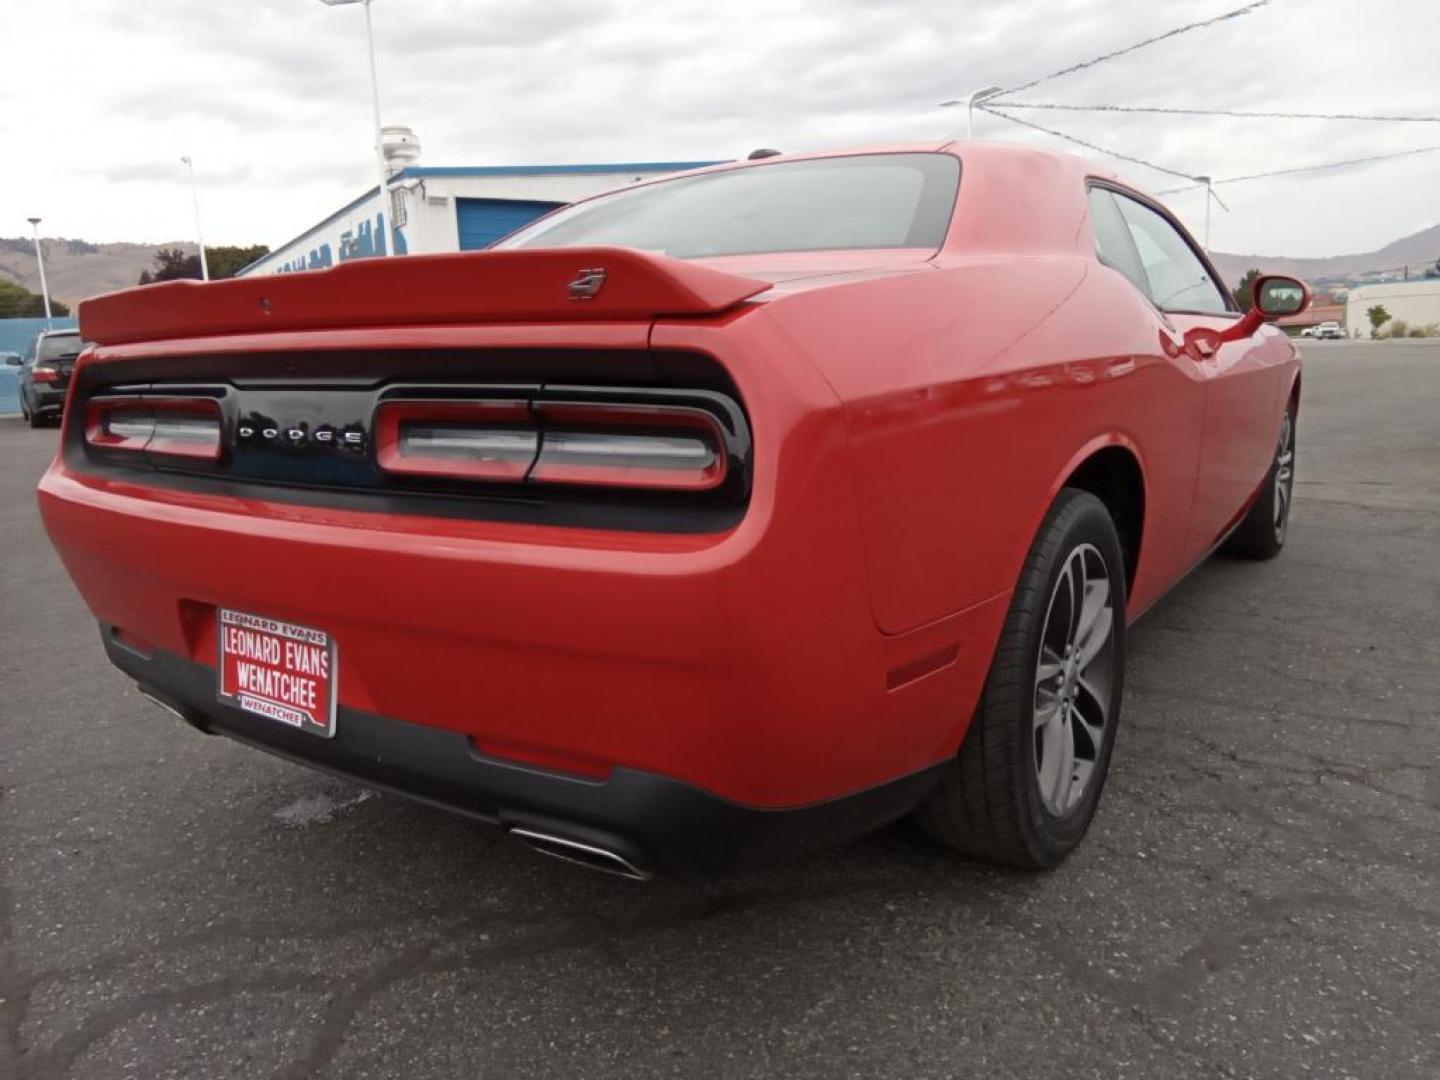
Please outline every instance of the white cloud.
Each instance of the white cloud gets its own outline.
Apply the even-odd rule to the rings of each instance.
[[[933,105],[991,83],[1012,86],[1177,25],[1238,6],[1239,0],[1027,0],[981,5],[941,0],[649,0],[375,0],[384,118],[416,127],[432,165],[728,158],[762,145],[795,150],[956,134],[964,114]],[[212,242],[280,242],[363,190],[371,176],[369,90],[361,11],[307,0],[127,0],[5,0],[0,131],[8,162],[0,181],[0,235],[22,234],[27,214],[43,214],[47,234],[152,241],[189,237],[191,224],[181,153],[194,157]],[[1440,38],[1440,7],[1431,0],[1308,0],[1276,3],[1255,12],[1025,91],[1026,100],[1312,111],[1440,112],[1433,43]],[[1366,250],[1440,220],[1439,153],[1337,172],[1220,188],[1232,212],[1213,214],[1211,240],[1217,249],[1300,255]],[[1182,171],[1224,177],[1440,143],[1440,125],[1284,122],[1090,113],[1023,112],[1017,115]],[[1063,149],[1058,141],[985,115],[978,134]],[[1104,164],[1151,191],[1177,185],[1165,175],[1104,158]],[[1182,193],[1172,203],[1198,231],[1204,201]]]

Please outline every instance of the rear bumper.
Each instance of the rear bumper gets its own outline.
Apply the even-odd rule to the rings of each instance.
[[[31,409],[35,414],[50,413],[60,413],[63,409],[66,396],[68,391],[65,387],[58,388],[44,384],[32,384],[31,389]]]
[[[164,651],[143,652],[118,641],[111,627],[103,627],[105,647],[112,661],[148,692],[204,731],[225,735],[287,759],[512,829],[526,830],[613,852],[644,873],[710,873],[801,856],[861,835],[903,815],[923,797],[938,777],[938,765],[841,798],[784,810],[757,808],[727,800],[692,785],[643,771],[617,766],[602,781],[562,775],[486,757],[462,734],[341,707],[333,739],[318,738],[218,703],[213,670]]]
[[[829,425],[812,425],[794,485],[758,496],[740,525],[723,534],[641,534],[357,512],[183,492],[74,472],[58,459],[40,483],[41,515],[67,569],[96,617],[145,649],[210,669],[216,655],[216,609],[232,608],[325,630],[338,647],[338,700],[343,714],[376,716],[431,730],[461,752],[608,783],[613,776],[648,773],[744,806],[785,809],[827,802],[916,773],[954,754],[973,711],[1005,609],[1004,595],[904,635],[884,635],[873,623],[843,441]]]

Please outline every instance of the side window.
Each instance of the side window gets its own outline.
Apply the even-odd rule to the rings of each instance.
[[[1127,226],[1111,192],[1103,188],[1091,187],[1087,193],[1098,260],[1124,275],[1141,291],[1149,295],[1149,285]]]
[[[1171,222],[1151,208],[1124,196],[1115,195],[1114,199],[1126,224],[1149,282],[1151,299],[1161,310],[1225,314],[1230,311],[1224,294],[1191,246]]]

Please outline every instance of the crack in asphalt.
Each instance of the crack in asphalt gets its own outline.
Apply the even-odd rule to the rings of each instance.
[[[20,971],[14,931],[14,902],[5,874],[5,860],[0,857],[0,1076],[18,1076],[23,1049],[21,1042],[21,1032],[27,1005],[29,990],[28,982]],[[0,815],[0,840],[5,834],[3,815]],[[0,787],[0,811],[3,811],[4,790]]]

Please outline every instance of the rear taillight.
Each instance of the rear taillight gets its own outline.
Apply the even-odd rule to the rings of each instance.
[[[37,383],[53,383],[57,381],[59,377],[59,373],[56,369],[49,367],[36,366],[31,369],[30,377],[32,382]]]
[[[428,402],[383,402],[376,411],[374,434],[377,462],[384,471],[398,474],[500,481],[523,481],[536,456],[539,438],[527,400]]]
[[[205,398],[118,397],[93,399],[87,406],[85,436],[87,444],[102,449],[151,453],[190,458],[219,459],[221,449],[221,418],[218,402]]]
[[[576,485],[697,492],[719,487],[726,479],[730,453],[726,433],[718,417],[704,408],[684,404],[543,400],[407,400],[383,402],[376,411],[375,430],[376,461],[382,469],[393,474],[521,483]]]
[[[543,424],[542,443],[529,478],[534,482],[590,484],[608,486],[697,491],[707,490],[723,484],[726,473],[725,440],[719,422],[710,412],[697,408],[599,403],[536,402],[535,409]]]

